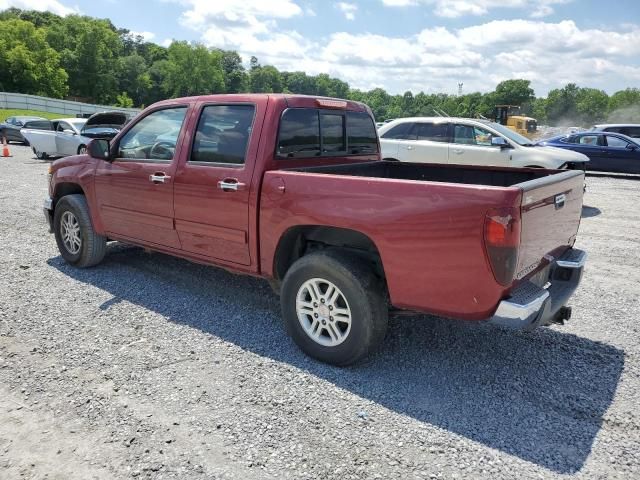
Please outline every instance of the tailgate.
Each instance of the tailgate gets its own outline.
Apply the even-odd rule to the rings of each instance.
[[[584,178],[584,173],[580,171],[565,171],[515,185],[522,190],[521,215],[521,240],[516,271],[516,278],[520,279],[536,269],[547,253],[557,257],[574,243],[580,222],[582,209]]]

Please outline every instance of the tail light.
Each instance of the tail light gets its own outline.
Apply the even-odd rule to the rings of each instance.
[[[517,263],[521,225],[518,211],[514,208],[503,208],[501,209],[493,209],[488,212],[485,219],[484,230],[484,239],[486,252],[496,281],[502,285],[509,285],[513,280]]]

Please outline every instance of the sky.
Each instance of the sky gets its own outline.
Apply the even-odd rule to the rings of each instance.
[[[365,90],[380,87],[395,95],[406,91],[456,94],[461,82],[463,93],[492,91],[500,81],[512,78],[530,79],[537,96],[545,96],[549,90],[571,83],[606,90],[609,94],[628,87],[640,87],[640,0],[353,0],[345,1],[309,0],[0,0],[0,10],[12,6],[25,9],[47,10],[62,15],[77,13],[111,20],[114,25],[143,35],[148,40],[167,46],[173,39],[199,42],[211,47],[238,50],[247,65],[252,54],[264,65],[275,65],[279,70],[302,71],[311,74],[325,73],[348,82],[351,87]]]

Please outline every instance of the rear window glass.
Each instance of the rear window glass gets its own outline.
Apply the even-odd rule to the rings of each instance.
[[[332,114],[321,114],[322,150],[323,153],[336,152],[346,152],[346,143],[344,127],[344,116]]]
[[[332,111],[309,108],[293,108],[285,111],[281,119],[277,155],[281,157],[309,157],[323,155],[352,155],[374,153],[378,151],[377,135],[374,122],[370,115],[364,112],[340,111]]]
[[[375,125],[372,118],[367,113],[361,112],[347,112],[347,123],[348,137],[349,153],[353,154],[377,152],[378,146],[377,135]]]
[[[320,154],[320,135],[318,111],[313,109],[288,109],[283,114],[280,126],[278,152],[279,155],[292,157],[297,156],[308,156]]]

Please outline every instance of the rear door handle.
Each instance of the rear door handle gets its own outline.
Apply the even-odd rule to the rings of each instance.
[[[453,151],[454,153],[460,155],[458,154],[463,154],[464,152],[464,150],[460,149],[454,149]]]
[[[171,177],[166,175],[164,172],[157,172],[155,173],[150,175],[148,179],[154,184],[165,183],[172,178]]]
[[[245,189],[246,184],[239,182],[238,179],[232,178],[228,178],[218,182],[218,188],[224,191],[237,191]]]

